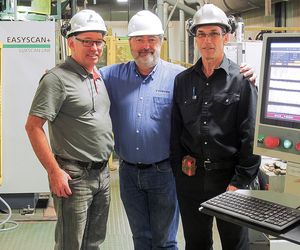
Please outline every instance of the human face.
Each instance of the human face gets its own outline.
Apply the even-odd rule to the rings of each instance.
[[[201,54],[202,60],[209,62],[221,63],[222,60],[224,55],[224,46],[228,41],[228,35],[224,33],[221,27],[217,26],[213,25],[215,26],[201,26],[196,29],[196,42],[199,50]]]
[[[85,33],[80,33],[76,36],[71,36],[73,37],[68,38],[68,44],[71,50],[73,60],[74,59],[75,60],[87,70],[87,71],[92,72],[95,65],[96,65],[100,58],[102,54],[103,48],[105,44],[103,40],[103,36],[101,33],[97,32],[83,32]]]
[[[150,70],[151,69],[157,64],[160,57],[160,51],[162,43],[162,39],[158,36],[147,35],[145,36],[141,36],[131,37],[129,40],[130,47],[131,51],[131,53],[136,63],[139,68],[146,69]]]

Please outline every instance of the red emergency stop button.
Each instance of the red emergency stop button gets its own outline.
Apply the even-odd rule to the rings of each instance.
[[[278,147],[280,144],[280,139],[278,137],[274,137],[269,136],[265,137],[264,141],[264,145],[268,148],[272,148],[271,149]]]
[[[300,151],[300,142],[299,142],[295,145],[295,149],[298,151]]]

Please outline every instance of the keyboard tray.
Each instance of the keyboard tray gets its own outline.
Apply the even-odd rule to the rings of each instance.
[[[201,204],[201,207],[207,208],[224,214],[229,215],[248,222],[273,230],[277,232],[281,232],[288,227],[300,221],[300,211],[296,209],[254,197],[236,192],[232,192],[228,191],[213,198]]]

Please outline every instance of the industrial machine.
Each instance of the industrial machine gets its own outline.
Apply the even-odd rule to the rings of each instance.
[[[224,50],[224,51],[227,57],[239,65],[244,62],[251,66],[255,71],[257,75],[256,83],[259,84],[260,68],[261,64],[260,60],[260,56],[262,53],[262,45],[263,45],[262,41],[256,40],[251,41],[231,42],[225,45]]]
[[[287,167],[286,171],[284,193],[280,195],[279,201],[285,200],[292,203],[289,194],[299,196],[299,200],[294,198],[294,203],[289,206],[299,209],[300,203],[300,105],[300,77],[299,73],[300,67],[300,38],[299,34],[278,33],[276,34],[265,34],[264,39],[260,75],[259,98],[257,108],[256,128],[255,132],[254,153],[279,159],[287,162]],[[289,242],[278,237],[274,237],[263,233],[267,248],[263,248],[274,250],[285,248],[291,249],[300,249],[300,246]],[[296,229],[292,229],[292,231],[300,233]]]
[[[300,66],[300,39],[299,34],[269,34],[264,36],[264,45],[261,72],[261,82],[259,92],[259,96],[255,136],[254,153],[277,158],[287,161],[287,173],[285,185],[285,192],[300,195],[300,183],[296,183],[300,176],[300,78],[299,74]]]
[[[2,164],[0,164],[2,171],[0,176],[2,181],[0,188],[0,196],[5,199],[12,208],[34,207],[37,200],[37,193],[49,192],[47,176],[46,172],[41,165],[35,155],[32,149],[24,127],[33,97],[38,85],[40,79],[47,69],[51,69],[55,64],[55,22],[40,22],[36,21],[26,22],[2,22],[0,26],[0,40],[3,44],[3,49],[1,49],[3,60],[2,68],[6,71],[1,76],[3,82],[2,87],[2,94],[1,103],[3,108],[2,110],[0,124],[2,129],[1,140],[1,158]]]

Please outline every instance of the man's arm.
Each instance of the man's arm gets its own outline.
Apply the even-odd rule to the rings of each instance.
[[[50,185],[51,191],[59,197],[63,197],[67,198],[68,196],[72,194],[67,181],[71,179],[71,178],[66,172],[61,169],[56,161],[52,152],[45,133],[43,126],[45,124],[46,120],[39,117],[33,115],[29,115],[26,123],[25,128],[34,151],[39,160],[46,170],[48,174]]]
[[[255,178],[259,169],[260,163],[260,156],[253,154],[254,131],[255,127],[256,108],[257,96],[257,92],[255,86],[243,82],[241,85],[242,89],[240,94],[239,109],[237,113],[236,125],[238,129],[237,134],[238,132],[240,144],[238,155],[238,162],[235,168],[235,173],[232,179],[230,184],[227,189],[233,191],[239,188],[247,188]]]

